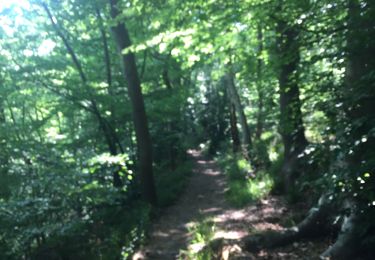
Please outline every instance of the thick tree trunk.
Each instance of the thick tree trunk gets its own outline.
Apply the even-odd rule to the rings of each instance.
[[[124,49],[128,48],[131,44],[130,38],[127,30],[123,22],[118,21],[116,25],[111,28],[113,32],[116,42],[118,48],[121,53],[121,62],[123,66],[123,71],[127,84],[128,92],[132,106],[132,111],[137,143],[139,154],[139,161],[142,190],[143,195],[146,200],[153,205],[157,204],[156,192],[154,183],[152,163],[152,148],[150,135],[148,130],[148,126],[144,102],[141,90],[140,81],[138,75],[134,54],[130,51],[125,54],[122,53]],[[115,0],[109,0],[111,12],[111,16],[114,20],[118,19],[120,12],[117,7],[119,1]]]
[[[350,202],[346,210],[351,212],[349,215],[344,217],[344,220],[341,226],[341,229],[338,237],[334,244],[327,249],[321,256],[322,259],[327,259],[348,260],[355,259],[355,257],[358,253],[361,243],[362,236],[361,235],[362,232],[361,227],[362,223],[358,215],[355,211],[356,206]]]
[[[353,140],[360,140],[366,135],[366,141],[352,146],[350,152],[345,159],[348,165],[344,170],[350,173],[349,177],[355,179],[358,173],[371,172],[374,167],[374,163],[373,159],[374,153],[375,139],[374,135],[369,134],[375,127],[375,123],[373,119],[375,112],[375,98],[373,77],[369,77],[375,69],[375,61],[368,56],[375,53],[374,35],[375,31],[375,22],[373,18],[375,13],[375,5],[369,1],[348,0],[347,35],[347,55],[346,80],[342,93],[343,100],[347,123],[352,128],[350,134],[342,136],[347,143],[353,143]],[[375,226],[373,222],[374,211],[367,205],[371,205],[373,198],[369,198],[367,193],[372,193],[375,184],[373,179],[366,181],[366,186],[358,195],[353,197],[349,193],[346,208],[346,215],[338,237],[335,243],[321,255],[323,259],[341,259],[346,260],[353,259],[360,254],[367,254],[371,250],[367,259],[373,259],[375,254],[373,249],[374,243],[374,232]],[[367,245],[363,242],[367,240]],[[357,124],[354,122],[362,122]]]
[[[284,174],[284,185],[285,191],[289,191],[293,189],[295,179],[298,177],[298,154],[304,150],[308,143],[305,136],[305,130],[302,118],[300,95],[298,83],[298,66],[300,58],[299,51],[299,33],[297,29],[286,24],[285,22],[279,21],[278,26],[278,31],[279,35],[278,40],[279,53],[281,62],[279,75],[280,97],[280,132],[283,140],[284,148],[284,160],[281,174]]]
[[[246,160],[252,161],[251,154],[251,149],[253,149],[252,144],[251,135],[244,109],[241,103],[240,97],[236,88],[234,80],[234,76],[232,72],[228,72],[226,76],[226,83],[228,90],[228,95],[238,114],[238,117],[241,128],[242,135],[242,139],[241,144],[242,152]]]

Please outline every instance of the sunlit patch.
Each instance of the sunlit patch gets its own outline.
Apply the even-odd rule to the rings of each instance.
[[[208,175],[215,176],[219,175],[221,173],[219,171],[211,170],[213,169],[209,169],[205,171],[204,170],[204,174]]]
[[[44,56],[50,54],[53,50],[55,48],[56,44],[55,42],[49,39],[45,39],[38,48],[38,52],[37,50],[39,56]]]
[[[281,226],[282,225],[270,223],[264,222],[260,223],[258,223],[253,225],[254,229],[258,231],[264,231],[268,230],[281,231],[285,229]]]
[[[221,208],[213,207],[214,208],[209,208],[201,211],[204,213],[215,213],[222,210]]]
[[[188,246],[188,250],[192,253],[197,253],[199,252],[204,248],[205,244],[204,242],[198,242],[200,243],[195,243]]]
[[[1,12],[5,9],[13,7],[11,6],[16,6],[21,7],[25,9],[30,9],[30,4],[28,0],[7,0],[5,1],[0,1],[0,12]]]
[[[1,2],[0,0],[0,27],[4,30],[7,35],[13,35],[17,29],[16,28],[20,25],[24,24],[25,23],[25,19],[23,16],[24,10],[29,10],[31,6],[28,0],[5,0],[7,1],[2,0]],[[8,17],[2,14],[7,14],[10,9],[12,14]],[[12,18],[9,17],[12,16]]]
[[[55,127],[50,127],[46,129],[47,134],[46,135],[48,139],[52,142],[54,142],[65,139],[66,137],[66,135],[62,134],[60,134],[58,129]]]
[[[228,216],[232,219],[238,220],[242,219],[247,215],[242,211],[234,211]]]
[[[248,232],[242,230],[240,231],[226,231],[220,230],[214,233],[214,239],[218,238],[231,239],[240,239],[248,235]]]

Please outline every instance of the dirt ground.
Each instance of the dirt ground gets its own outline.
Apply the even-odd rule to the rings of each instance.
[[[147,244],[133,256],[133,260],[150,259],[160,260],[179,259],[181,250],[186,250],[191,238],[188,228],[196,222],[203,219],[209,218],[213,220],[215,227],[215,238],[223,238],[227,240],[232,240],[231,246],[219,254],[221,259],[318,259],[319,254],[325,250],[329,244],[329,240],[309,241],[302,241],[288,246],[270,250],[262,250],[254,255],[241,249],[240,241],[244,236],[269,229],[276,230],[282,230],[286,219],[290,220],[292,216],[302,211],[306,212],[305,208],[297,206],[289,208],[281,197],[270,196],[258,202],[241,209],[231,207],[225,199],[226,181],[225,177],[214,161],[203,156],[200,151],[189,150],[189,154],[195,162],[193,173],[184,192],[176,204],[164,210],[152,226]],[[199,248],[190,248],[194,250],[199,250]]]

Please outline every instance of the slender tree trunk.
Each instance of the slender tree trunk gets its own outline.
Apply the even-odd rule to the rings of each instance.
[[[176,143],[177,141],[175,137],[171,137],[173,138],[169,138],[168,147],[167,146],[169,160],[170,162],[170,166],[171,170],[175,170],[177,166],[177,154]],[[167,88],[168,92],[172,95],[172,90],[173,88],[169,77],[168,68],[168,59],[163,70],[162,76],[164,83]],[[173,136],[175,135],[176,129],[176,125],[174,121],[173,120],[168,120],[166,127],[167,130],[166,135]]]
[[[168,90],[172,90],[172,85],[169,78],[168,71],[167,67],[166,66],[163,70],[162,76],[163,78],[164,83],[166,86]]]
[[[10,196],[11,190],[9,183],[10,178],[8,170],[9,156],[7,149],[6,123],[6,119],[4,107],[4,102],[2,98],[0,98],[0,181],[2,188],[2,190],[0,190],[0,198],[2,199],[6,199]],[[1,78],[0,81],[1,83]]]
[[[257,120],[256,133],[256,137],[259,141],[263,131],[264,117],[264,92],[262,84],[262,68],[263,64],[261,56],[262,55],[263,47],[263,35],[262,28],[259,24],[258,27],[258,37],[257,35],[258,43],[258,48],[257,69],[257,81],[258,103],[258,111]]]
[[[234,104],[230,102],[229,108],[230,118],[230,129],[232,141],[232,145],[233,153],[236,153],[240,151],[240,142],[239,133],[237,125],[237,120],[235,108]]]
[[[96,14],[99,22],[99,26],[100,34],[102,39],[104,55],[104,61],[105,65],[107,82],[108,88],[108,94],[112,99],[115,95],[112,82],[111,61],[108,42],[107,36],[100,11],[98,7],[96,7]],[[112,101],[110,105],[110,110],[111,114],[110,117],[110,125],[113,125],[116,129],[115,110],[114,105]],[[118,146],[121,146],[120,142]]]
[[[153,205],[157,204],[156,192],[154,183],[152,161],[152,147],[150,135],[148,129],[148,124],[140,82],[138,75],[134,54],[132,52],[122,53],[123,50],[131,46],[130,38],[124,22],[116,22],[118,23],[111,28],[112,29],[118,48],[121,53],[121,62],[123,66],[123,71],[127,84],[128,92],[132,106],[132,111],[139,154],[140,175],[143,195],[146,200]],[[119,1],[115,0],[109,0],[111,12],[111,17],[114,19],[118,18],[120,12],[117,7]]]
[[[246,160],[252,160],[251,155],[252,143],[250,130],[248,125],[246,116],[244,112],[244,109],[241,103],[240,97],[236,88],[234,80],[234,76],[232,72],[228,72],[226,76],[226,84],[228,89],[228,93],[233,105],[234,105],[238,115],[239,122],[241,126],[242,136],[242,140],[241,144],[242,152]]]

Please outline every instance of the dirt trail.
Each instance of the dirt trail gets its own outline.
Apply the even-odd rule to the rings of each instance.
[[[148,243],[138,252],[134,255],[133,260],[149,259],[156,260],[161,260],[178,259],[180,251],[186,249],[191,238],[188,229],[193,223],[202,219],[209,218],[213,220],[215,224],[215,238],[235,239],[238,240],[247,235],[249,232],[260,231],[268,229],[281,230],[282,228],[278,223],[281,219],[289,214],[284,202],[280,198],[270,197],[257,203],[242,209],[236,209],[230,206],[226,201],[224,196],[226,187],[226,179],[214,161],[206,158],[198,150],[189,150],[189,154],[194,160],[194,164],[193,173],[184,192],[175,205],[165,209],[161,216],[152,226]],[[317,247],[314,251],[319,250],[320,246],[312,243],[300,243],[296,249],[296,245],[275,250],[262,251],[255,255],[243,253],[246,257],[241,259],[312,259],[306,258],[306,253],[311,252],[312,248]]]
[[[165,211],[158,221],[153,224],[149,242],[143,250],[137,253],[133,259],[176,259],[181,249],[186,249],[188,242],[190,238],[188,230],[188,226],[199,218],[212,217],[223,214],[229,207],[225,200],[224,195],[226,184],[224,175],[219,170],[214,161],[205,159],[198,150],[190,150],[189,155],[193,157],[194,163],[193,173],[190,179],[185,191],[175,205],[165,210]]]

